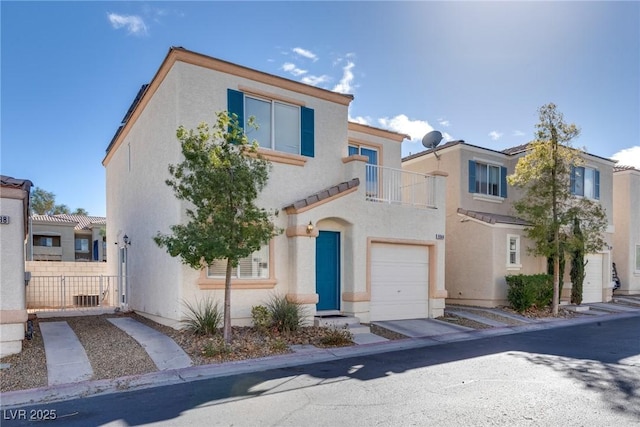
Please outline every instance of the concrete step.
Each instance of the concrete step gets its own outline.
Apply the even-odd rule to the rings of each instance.
[[[357,325],[361,324],[359,318],[352,316],[336,315],[332,314],[330,315],[316,315],[314,318],[314,326],[334,327],[341,328],[346,326]]]

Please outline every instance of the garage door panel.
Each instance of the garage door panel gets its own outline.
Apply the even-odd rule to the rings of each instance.
[[[428,247],[412,245],[374,244],[371,251],[371,320],[393,320],[419,318],[428,317],[428,279],[429,275],[428,252]]]

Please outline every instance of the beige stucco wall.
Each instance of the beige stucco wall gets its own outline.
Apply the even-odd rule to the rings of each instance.
[[[65,223],[48,223],[32,221],[32,230],[31,235],[56,236],[60,236],[60,247],[47,247],[33,246],[31,239],[28,239],[27,248],[27,259],[39,260],[46,261],[75,261],[75,248],[74,231],[75,223],[63,224]]]
[[[25,232],[24,221],[24,199],[28,197],[28,193],[19,189],[1,187],[0,192],[0,215],[9,216],[9,224],[0,224],[0,340],[0,357],[21,352],[25,332],[24,324],[27,320],[27,315],[25,298],[24,263]]]
[[[621,281],[621,287],[615,294],[640,294],[640,272],[635,269],[636,245],[640,244],[640,197],[640,171],[636,170],[616,171],[613,175],[613,202],[615,207],[613,217],[615,229],[613,240],[613,260],[616,264],[618,274]]]
[[[220,289],[202,289],[199,285],[200,272],[180,264],[152,241],[157,232],[168,233],[171,225],[185,221],[184,205],[179,204],[163,180],[168,179],[167,164],[180,162],[180,149],[174,133],[179,125],[194,129],[200,121],[213,122],[215,112],[227,109],[227,89],[250,88],[296,101],[314,110],[315,132],[315,154],[313,158],[296,156],[307,162],[302,166],[274,162],[267,187],[259,197],[258,204],[266,208],[280,211],[275,223],[282,229],[306,225],[311,221],[318,231],[324,227],[340,229],[343,233],[344,250],[352,254],[343,263],[342,280],[343,292],[359,294],[350,301],[343,300],[342,310],[367,320],[368,302],[358,293],[366,291],[366,244],[368,236],[433,241],[436,234],[444,234],[444,210],[422,210],[409,207],[366,202],[364,195],[365,169],[362,161],[344,163],[349,137],[382,147],[382,161],[385,166],[400,168],[400,142],[364,131],[348,130],[346,105],[304,93],[283,89],[258,81],[178,62],[169,72],[119,147],[106,162],[107,192],[108,241],[122,244],[122,236],[126,233],[132,242],[128,250],[128,270],[131,288],[130,307],[163,323],[175,326],[184,315],[184,301],[195,301],[209,295],[221,302],[224,291]],[[274,294],[285,295],[305,302],[311,315],[315,309],[315,238],[306,236],[287,237],[284,233],[274,239],[272,251],[275,281],[269,285],[232,290],[232,317],[237,325],[250,322],[250,310],[253,305],[263,304]],[[283,207],[319,191],[355,177],[361,178],[357,191],[302,213],[290,215],[282,211]],[[117,274],[118,245],[108,245],[108,274]],[[444,267],[444,242],[438,241],[436,267],[442,271]],[[441,296],[431,303],[433,317],[441,313],[444,301]],[[439,177],[438,206],[444,207],[444,178]],[[434,287],[444,290],[444,279],[441,272]]]
[[[523,196],[523,190],[511,186],[507,186],[507,198],[477,195],[468,191],[469,168],[467,163],[471,160],[507,167],[507,174],[513,174],[520,155],[513,156],[465,144],[458,144],[438,150],[438,158],[432,153],[406,160],[401,166],[405,170],[424,173],[439,170],[447,173],[446,237],[446,288],[449,294],[448,301],[454,303],[487,306],[506,305],[507,286],[505,276],[509,274],[535,274],[545,272],[546,262],[543,258],[530,256],[526,250],[533,245],[526,237],[526,232],[523,227],[500,224],[492,225],[457,214],[458,208],[474,211],[514,216],[513,202]],[[609,226],[604,236],[608,245],[612,243],[613,221],[612,175],[613,163],[590,155],[585,155],[585,165],[600,170],[600,202],[607,214]],[[520,257],[522,266],[518,269],[507,268],[507,234],[520,235]],[[604,273],[611,271],[611,259],[607,248],[602,248]],[[610,300],[610,281],[603,277],[603,301]],[[563,294],[570,292],[570,283],[565,283]]]

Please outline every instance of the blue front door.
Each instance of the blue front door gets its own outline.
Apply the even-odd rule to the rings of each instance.
[[[340,232],[320,231],[316,241],[316,291],[320,297],[316,307],[317,311],[324,310],[339,310],[340,268]]]

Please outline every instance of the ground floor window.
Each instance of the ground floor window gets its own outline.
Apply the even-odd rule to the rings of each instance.
[[[520,235],[507,235],[507,267],[521,267],[520,254]]]
[[[87,238],[76,238],[75,241],[75,251],[78,252],[89,252],[89,239]]]
[[[232,273],[232,278],[247,279],[264,279],[269,278],[269,245],[265,245],[259,250],[246,257],[239,260],[238,266],[233,268]],[[225,278],[227,262],[226,260],[216,260],[207,268],[207,278]]]

